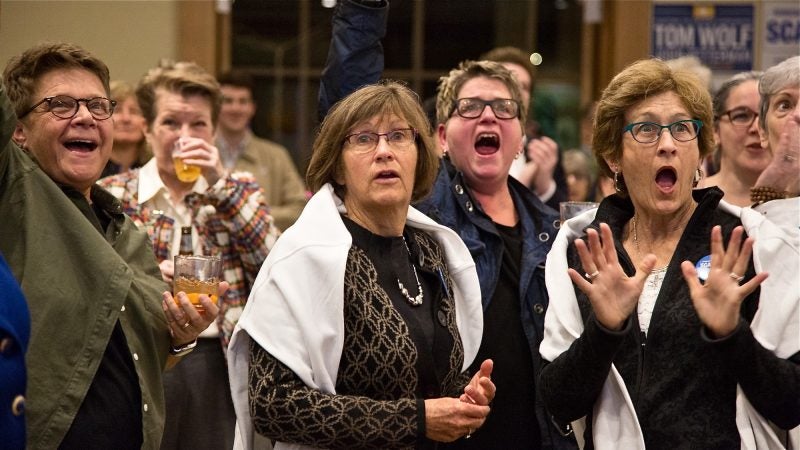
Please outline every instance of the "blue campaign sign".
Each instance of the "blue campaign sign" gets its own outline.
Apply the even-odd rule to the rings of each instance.
[[[652,34],[652,55],[664,59],[673,59],[681,56],[694,55],[713,70],[732,70],[739,71],[752,70],[753,63],[754,19],[754,10],[752,5],[716,5],[704,3],[700,5],[682,4],[654,4],[654,16]]]

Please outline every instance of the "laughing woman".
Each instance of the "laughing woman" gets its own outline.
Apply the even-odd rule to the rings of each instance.
[[[449,442],[474,432],[484,421],[494,394],[490,360],[471,378],[464,372],[476,356],[482,328],[478,279],[469,252],[454,231],[437,224],[408,205],[429,192],[436,172],[436,156],[425,116],[414,93],[397,83],[364,86],[335,105],[322,123],[307,174],[308,187],[316,191],[299,218],[277,242],[261,270],[235,332],[228,355],[238,425],[245,449],[253,447],[253,431],[277,442],[276,448],[320,447],[325,448],[436,448],[436,442]]]
[[[541,384],[544,401],[557,422],[564,424],[584,418],[586,448],[708,449],[741,448],[743,432],[740,402],[748,401],[763,418],[786,430],[800,424],[800,353],[782,359],[757,341],[749,326],[755,315],[776,297],[760,299],[766,274],[754,272],[751,237],[745,240],[739,217],[718,206],[723,194],[717,187],[692,191],[700,161],[712,148],[712,133],[704,126],[712,123],[711,101],[704,87],[690,74],[673,71],[658,59],[634,63],[615,77],[604,92],[598,107],[593,141],[598,162],[604,171],[615,178],[618,194],[605,198],[591,223],[585,214],[565,223],[548,258],[548,288],[552,301],[547,314],[542,356],[550,362],[542,371]],[[559,262],[562,275],[569,266],[569,279],[558,282]],[[581,237],[568,246],[566,235]]]

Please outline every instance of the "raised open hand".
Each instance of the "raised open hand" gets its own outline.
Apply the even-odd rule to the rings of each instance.
[[[761,272],[741,286],[742,275],[747,269],[753,245],[753,238],[748,238],[742,243],[743,230],[741,226],[735,228],[731,235],[727,250],[723,247],[721,227],[714,226],[711,233],[711,258],[709,275],[704,285],[700,283],[694,265],[689,261],[684,261],[681,265],[683,276],[689,286],[694,307],[701,321],[716,338],[723,337],[733,332],[738,324],[740,316],[740,305],[744,298],[755,290],[767,277],[767,273]]]
[[[612,330],[620,330],[624,322],[635,308],[647,277],[655,265],[656,257],[651,254],[645,256],[633,277],[628,277],[619,264],[610,227],[604,223],[600,223],[600,237],[595,229],[587,229],[588,245],[581,239],[576,239],[575,245],[583,267],[587,272],[585,277],[573,269],[569,269],[569,275],[572,280],[588,297],[592,305],[597,320],[605,327]]]

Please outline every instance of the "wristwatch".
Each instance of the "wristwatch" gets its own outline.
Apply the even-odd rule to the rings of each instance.
[[[177,357],[183,356],[191,352],[196,347],[197,343],[197,339],[196,339],[188,343],[178,346],[170,346],[169,353],[174,356],[179,356]]]

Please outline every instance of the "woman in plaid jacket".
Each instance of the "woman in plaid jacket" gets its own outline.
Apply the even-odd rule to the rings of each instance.
[[[216,79],[196,64],[166,62],[150,71],[138,85],[136,95],[147,122],[146,136],[155,157],[139,169],[102,179],[99,183],[122,201],[124,210],[138,226],[146,228],[152,240],[155,254],[165,281],[171,282],[173,273],[172,256],[179,252],[181,227],[192,227],[194,254],[218,254],[223,260],[223,279],[231,284],[222,301],[218,322],[202,332],[196,350],[165,376],[165,394],[167,402],[167,416],[162,448],[232,448],[235,418],[227,380],[227,369],[223,351],[262,263],[279,234],[270,215],[263,192],[249,173],[227,174],[222,165],[213,138],[221,101],[221,93]],[[202,176],[190,182],[180,180],[176,174],[172,148],[180,146],[178,164],[198,166]],[[199,412],[206,418],[202,421],[195,420]],[[216,338],[222,338],[222,349]]]

